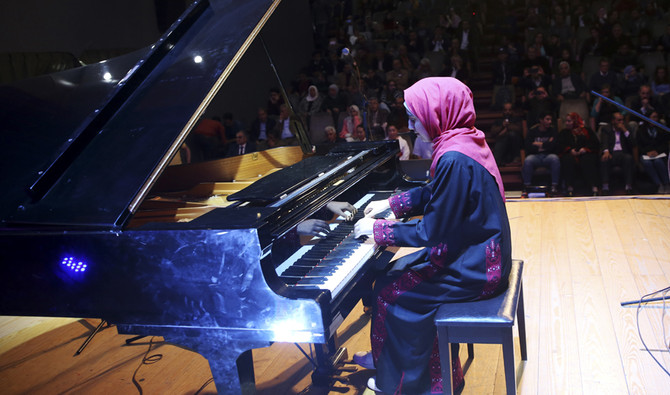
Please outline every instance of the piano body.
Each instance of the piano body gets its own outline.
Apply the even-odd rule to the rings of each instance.
[[[0,121],[4,154],[0,160],[2,174],[0,185],[4,193],[0,216],[0,315],[72,317],[99,317],[118,326],[119,333],[164,336],[167,341],[191,348],[208,359],[219,393],[255,392],[250,349],[268,346],[272,342],[300,342],[317,344],[318,366],[327,366],[336,353],[332,337],[340,323],[370,285],[369,266],[388,257],[373,249],[335,286],[289,282],[277,273],[281,263],[273,260],[273,248],[291,229],[335,199],[356,201],[375,188],[389,190],[400,184],[396,168],[397,142],[350,143],[336,147],[326,155],[308,155],[304,160],[262,177],[229,197],[227,207],[207,207],[201,215],[185,220],[152,221],[135,218],[141,207],[152,207],[156,186],[175,190],[174,179],[160,176],[187,170],[187,166],[165,169],[238,59],[280,1],[258,0],[239,2],[209,0],[195,2],[153,47],[109,61],[0,87]]]

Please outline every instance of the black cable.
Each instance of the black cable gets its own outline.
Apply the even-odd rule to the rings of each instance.
[[[656,294],[661,293],[666,293],[670,290],[670,286],[665,288],[657,291],[655,291],[643,296],[640,300],[637,307],[636,318],[636,323],[639,337],[644,347],[647,352],[652,358],[666,374],[666,375],[670,376],[670,372],[667,370],[665,368],[652,353],[645,342],[641,333],[639,321],[639,316],[641,309],[643,303],[647,303],[644,299]],[[668,346],[665,343],[665,334],[663,334],[663,338],[664,348]],[[665,297],[664,300],[664,309],[665,307]]]
[[[144,394],[143,393],[142,387],[136,379],[136,375],[140,368],[143,364],[147,364],[147,365],[155,363],[161,360],[163,356],[162,354],[156,354],[149,356],[148,355],[151,350],[153,345],[153,341],[154,337],[152,336],[150,340],[148,349],[143,356],[139,364],[135,370],[132,377],[132,381],[138,390],[140,395]]]

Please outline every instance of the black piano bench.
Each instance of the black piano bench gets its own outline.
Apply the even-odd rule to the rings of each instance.
[[[515,366],[514,361],[513,328],[515,320],[515,313],[518,320],[518,329],[520,345],[521,359],[527,360],[526,338],[522,284],[522,278],[523,260],[513,260],[509,278],[509,287],[505,292],[491,299],[469,302],[444,304],[439,308],[435,318],[439,342],[439,348],[442,372],[444,394],[452,394],[451,358],[450,343],[468,343],[468,359],[474,358],[474,352],[473,343],[502,344],[507,394],[516,394]]]

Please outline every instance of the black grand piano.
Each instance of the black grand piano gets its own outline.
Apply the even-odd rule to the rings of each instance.
[[[308,155],[304,160],[265,177],[229,197],[233,203],[186,222],[160,222],[131,226],[134,214],[148,196],[211,99],[280,1],[262,0],[243,1],[197,0],[152,47],[108,61],[0,87],[0,123],[3,154],[0,158],[2,200],[0,218],[0,315],[99,317],[117,326],[120,333],[164,336],[167,341],[194,349],[208,359],[219,393],[255,392],[250,350],[278,342],[300,342],[316,344],[318,368],[327,371],[337,357],[332,334],[371,284],[369,267],[388,258],[369,241],[353,240],[351,222],[338,224],[338,240],[325,240],[292,253],[289,259],[278,261],[274,247],[300,222],[308,218],[335,199],[365,204],[375,190],[391,190],[399,185],[396,142],[349,143],[335,147],[324,155]],[[306,262],[327,258],[329,268],[310,271]]]

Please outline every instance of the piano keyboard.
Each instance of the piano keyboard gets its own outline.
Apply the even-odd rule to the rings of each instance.
[[[331,232],[315,244],[302,246],[276,269],[277,275],[289,286],[304,287],[330,290],[333,300],[337,297],[341,291],[374,253],[377,247],[374,242],[374,238],[365,236],[358,239],[354,238],[353,230],[355,222],[364,217],[364,206],[374,198],[378,200],[388,197],[388,194],[370,194],[366,195],[353,205],[359,210],[352,221],[344,221],[343,217],[338,217],[338,221],[330,224]],[[389,211],[375,217],[391,218],[393,214]]]

